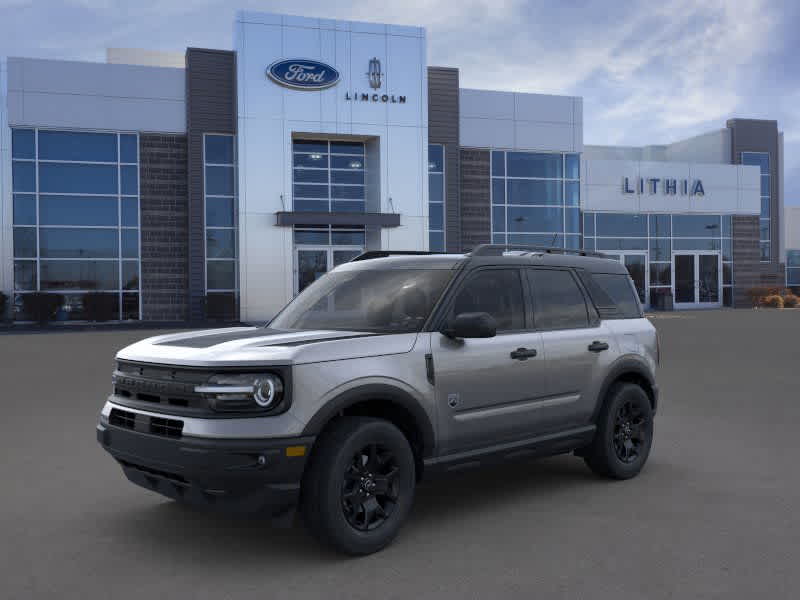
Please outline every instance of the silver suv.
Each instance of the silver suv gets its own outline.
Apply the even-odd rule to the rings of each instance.
[[[309,528],[319,539],[350,555],[372,553],[391,543],[411,509],[416,484],[423,476],[530,455],[542,456],[574,452],[597,474],[618,479],[634,477],[642,468],[650,451],[658,393],[655,378],[659,352],[656,330],[644,316],[632,281],[621,263],[585,252],[487,245],[465,255],[369,251],[317,280],[286,306],[266,327],[243,327],[164,335],[136,343],[118,352],[112,392],[101,413],[96,436],[132,482],[177,500],[218,509],[271,515],[290,522],[298,505]]]

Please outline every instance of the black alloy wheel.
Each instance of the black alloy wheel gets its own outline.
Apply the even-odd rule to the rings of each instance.
[[[372,443],[359,450],[355,455],[345,471],[342,488],[342,507],[346,520],[351,526],[360,531],[368,531],[378,528],[390,518],[397,504],[399,493],[399,481],[398,476],[400,469],[396,458],[390,449],[377,443]]]
[[[633,463],[640,457],[643,447],[646,442],[646,417],[640,404],[628,399],[620,404],[615,415],[613,441],[615,451],[618,459],[627,464]]]

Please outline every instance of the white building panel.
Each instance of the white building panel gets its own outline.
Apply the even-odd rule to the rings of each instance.
[[[11,294],[13,285],[12,232],[13,206],[11,188],[11,144],[7,110],[8,76],[7,65],[5,60],[0,59],[0,292]]]
[[[570,123],[561,123],[534,121],[522,121],[516,120],[514,124],[514,143],[512,148],[522,150],[533,150],[559,152],[566,151],[575,151],[575,146],[573,132],[575,127]]]
[[[515,136],[514,120],[495,120],[484,118],[462,118],[460,120],[460,143],[462,147],[485,148],[513,148]]]
[[[513,120],[515,107],[514,92],[497,92],[485,90],[461,89],[459,96],[459,110],[461,118],[502,119]]]

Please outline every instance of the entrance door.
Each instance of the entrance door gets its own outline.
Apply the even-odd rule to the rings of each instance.
[[[721,284],[720,253],[716,252],[683,252],[673,254],[673,280],[674,302],[675,308],[714,308],[722,305]]]
[[[620,252],[606,253],[606,257],[616,259],[625,265],[635,285],[642,306],[648,305],[648,296],[647,292],[648,284],[648,266],[647,253],[643,251],[622,251]]]
[[[320,277],[332,269],[347,262],[362,253],[363,249],[358,247],[328,246],[313,247],[305,246],[295,248],[295,267],[294,290],[296,295]]]

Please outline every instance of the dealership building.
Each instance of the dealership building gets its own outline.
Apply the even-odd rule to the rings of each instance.
[[[484,243],[521,244],[596,251],[627,264],[645,306],[678,308],[749,306],[747,291],[756,286],[783,287],[800,265],[800,253],[785,245],[790,234],[783,224],[783,138],[776,121],[731,118],[722,128],[671,144],[639,147],[591,146],[583,143],[583,98],[460,88],[458,68],[428,66],[424,28],[241,12],[236,16],[233,51],[190,48],[180,55],[139,50],[109,50],[105,64],[7,57],[0,64],[0,290],[9,295],[15,319],[26,320],[24,295],[39,291],[61,294],[58,320],[84,320],[86,294],[101,292],[115,297],[115,319],[152,321],[265,320],[314,279],[365,250],[424,250],[462,252]]]

